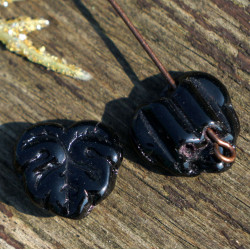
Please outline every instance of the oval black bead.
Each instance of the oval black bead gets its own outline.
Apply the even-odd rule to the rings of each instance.
[[[175,175],[194,176],[204,172],[220,172],[229,168],[233,164],[221,162],[215,157],[214,153],[213,142],[206,137],[205,132],[208,127],[212,128],[223,140],[233,145],[235,145],[240,128],[239,122],[236,114],[231,104],[230,98],[224,85],[216,78],[208,74],[201,72],[188,72],[176,79],[177,87],[174,91],[168,87],[164,90],[160,99],[152,103],[146,104],[138,109],[133,119],[132,126],[131,135],[134,146],[141,156],[148,162],[153,165],[162,167]],[[223,148],[220,148],[221,154],[228,155]]]
[[[114,188],[119,166],[122,160],[122,149],[119,142],[119,138],[108,128],[101,123],[92,121],[79,122],[67,129],[58,124],[52,123],[45,123],[36,125],[26,131],[21,138],[16,147],[16,155],[15,164],[18,172],[22,173],[26,190],[34,202],[43,207],[58,215],[74,219],[81,218],[89,214],[93,207],[109,195]]]

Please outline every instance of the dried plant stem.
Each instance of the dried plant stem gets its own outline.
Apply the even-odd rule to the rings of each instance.
[[[39,49],[34,47],[32,41],[28,39],[26,35],[32,31],[39,30],[49,25],[49,21],[44,19],[32,19],[28,17],[21,17],[16,19],[8,21],[0,20],[0,41],[5,44],[7,49],[8,49],[12,52],[16,53],[25,57],[31,61],[43,65],[48,69],[77,79],[84,80],[90,80],[91,76],[89,73],[74,65],[67,64],[66,60],[59,58],[50,54],[46,50],[44,46]]]

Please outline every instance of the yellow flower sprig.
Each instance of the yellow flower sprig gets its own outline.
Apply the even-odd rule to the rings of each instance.
[[[48,69],[74,78],[86,81],[92,78],[90,74],[82,69],[71,64],[67,64],[66,60],[62,59],[48,53],[44,46],[39,49],[33,46],[32,40],[28,39],[27,34],[31,32],[36,30],[40,30],[45,27],[49,25],[49,21],[44,19],[32,19],[29,17],[20,17],[13,20],[0,20],[0,41],[7,46],[6,48],[15,53],[21,55],[25,57],[32,62],[40,64],[44,66]],[[12,0],[8,0],[9,3]]]

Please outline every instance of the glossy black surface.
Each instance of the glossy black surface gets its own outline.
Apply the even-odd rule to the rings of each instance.
[[[49,210],[58,215],[74,219],[86,216],[92,209],[93,207],[110,194],[114,187],[119,166],[122,160],[122,149],[119,143],[118,137],[103,124],[92,121],[85,121],[78,123],[67,129],[57,124],[51,123],[39,124],[27,130],[23,135],[17,145],[16,150],[16,159],[15,164],[18,171],[22,173],[26,189],[32,200],[37,204]]]
[[[150,103],[139,108],[134,117],[131,130],[133,144],[138,152],[145,160],[153,165],[161,166],[176,175],[193,176],[197,175],[204,171],[207,172],[220,172],[229,168],[232,164],[221,162],[215,157],[214,152],[213,143],[206,137],[205,132],[208,126],[212,128],[219,134],[220,138],[234,145],[240,129],[238,118],[231,104],[230,98],[226,89],[222,83],[214,77],[208,74],[200,72],[190,72],[182,75],[176,80],[178,86],[174,92],[168,88],[163,91],[162,98],[157,101]],[[223,148],[220,148],[222,154],[228,155]]]

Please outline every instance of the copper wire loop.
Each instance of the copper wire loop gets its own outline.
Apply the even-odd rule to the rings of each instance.
[[[218,136],[213,129],[209,128],[208,127],[207,131],[206,131],[208,136],[214,141],[215,141],[214,145],[214,149],[216,157],[220,160],[226,163],[231,163],[235,161],[236,155],[236,151],[234,147],[229,143],[224,141],[218,137]],[[231,155],[230,157],[225,156],[220,153],[219,146],[223,147],[224,148],[228,149]]]
[[[165,68],[143,37],[135,27],[123,10],[115,0],[108,0],[108,1],[116,11],[123,20],[128,27],[140,43],[141,45],[148,54],[159,69],[165,78],[169,83],[173,89],[176,89],[176,84],[174,80],[169,73]],[[215,141],[214,145],[214,149],[216,157],[220,160],[227,163],[231,163],[235,160],[236,156],[236,152],[234,147],[228,143],[220,139],[216,133],[210,128],[208,128],[206,132],[209,137],[214,141]],[[231,154],[231,157],[228,157],[221,154],[219,150],[219,146],[220,146],[229,150]]]

